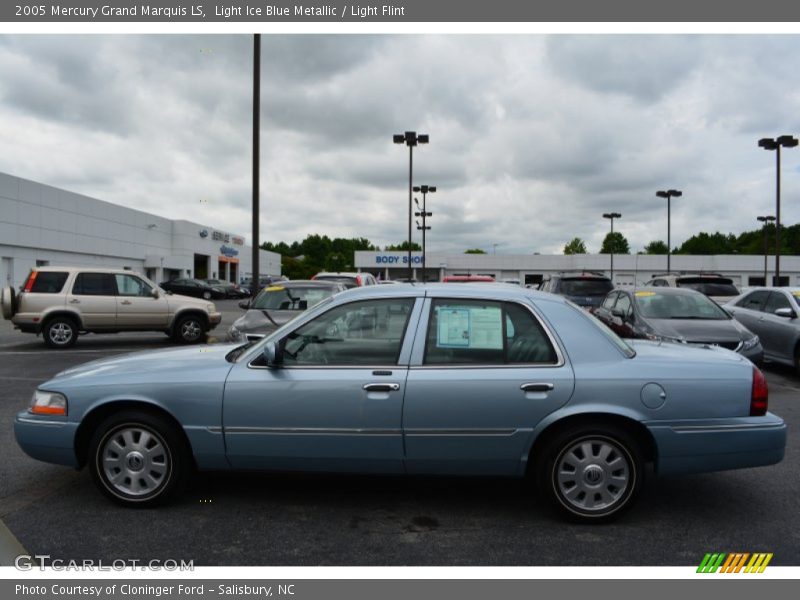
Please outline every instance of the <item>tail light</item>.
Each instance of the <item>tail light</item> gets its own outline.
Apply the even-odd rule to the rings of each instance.
[[[31,292],[34,283],[38,274],[38,271],[31,271],[26,282],[24,286],[24,292]]]
[[[357,277],[356,275],[356,280],[357,284],[359,287],[363,285],[361,276],[359,274]]]
[[[750,416],[762,416],[766,414],[768,406],[768,388],[766,380],[762,372],[757,367],[753,367],[753,378],[751,398],[750,409]]]

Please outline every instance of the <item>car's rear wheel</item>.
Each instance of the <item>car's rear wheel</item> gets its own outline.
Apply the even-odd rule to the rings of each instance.
[[[117,502],[131,506],[150,506],[165,502],[172,498],[184,488],[191,473],[191,453],[176,427],[163,418],[146,412],[132,411],[123,411],[109,417],[98,426],[90,443],[90,469],[94,480],[103,493]]]
[[[16,293],[13,287],[7,286],[0,289],[0,313],[4,319],[11,319],[16,313],[18,309]]]
[[[77,340],[78,334],[78,328],[76,323],[72,318],[56,316],[46,321],[42,329],[42,333],[45,344],[50,348],[59,349],[65,349],[74,346]]]
[[[204,340],[205,336],[205,324],[200,317],[190,315],[179,319],[175,326],[174,332],[174,336],[177,341],[184,344],[189,344],[198,343]]]
[[[632,505],[639,493],[643,478],[643,462],[641,449],[633,437],[624,429],[609,425],[599,426],[586,425],[566,430],[555,435],[544,447],[538,471],[539,487],[554,507],[570,519],[585,522],[606,522],[618,517]]]

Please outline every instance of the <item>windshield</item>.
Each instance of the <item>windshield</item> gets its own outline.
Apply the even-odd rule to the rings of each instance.
[[[561,283],[561,293],[570,296],[604,296],[614,288],[609,280],[592,278],[590,279],[563,279]]]
[[[266,288],[259,293],[250,305],[250,309],[285,310],[293,310],[300,311],[308,309],[324,299],[333,295],[335,289],[326,287],[294,287],[275,285]]]
[[[652,291],[637,291],[635,295],[635,302],[641,315],[646,318],[663,319],[688,319],[721,320],[730,319],[729,315],[716,304],[706,296],[699,294],[663,294]]]

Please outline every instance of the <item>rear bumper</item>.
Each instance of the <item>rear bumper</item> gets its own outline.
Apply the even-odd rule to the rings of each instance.
[[[209,329],[214,329],[221,322],[222,316],[220,312],[216,312],[214,313],[209,313],[208,320],[209,325]]]
[[[35,459],[46,462],[70,466],[77,468],[79,465],[74,448],[75,433],[78,427],[77,423],[40,418],[25,411],[17,414],[14,423],[14,431],[16,440],[18,444],[26,454]]]
[[[679,474],[704,472],[771,465],[780,462],[784,457],[787,429],[783,419],[771,413],[760,417],[682,421],[666,424],[662,422],[646,423],[656,443],[657,449],[657,471],[662,474]]]

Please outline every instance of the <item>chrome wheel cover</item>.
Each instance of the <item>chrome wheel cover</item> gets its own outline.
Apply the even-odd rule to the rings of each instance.
[[[48,336],[51,342],[56,345],[66,345],[71,341],[74,334],[73,327],[64,322],[58,322],[48,328]]]
[[[203,330],[199,322],[193,319],[182,322],[180,329],[181,338],[188,341],[196,341],[201,335]]]
[[[105,480],[105,485],[115,494],[136,499],[157,494],[169,481],[171,470],[171,456],[168,448],[159,435],[153,431],[140,425],[126,425],[115,430],[106,436],[101,445],[98,461]]]
[[[615,510],[616,505],[621,505],[633,485],[636,474],[630,454],[614,440],[600,436],[590,436],[579,440],[566,447],[559,455],[555,462],[553,480],[560,502],[571,511],[583,514],[607,514]]]

